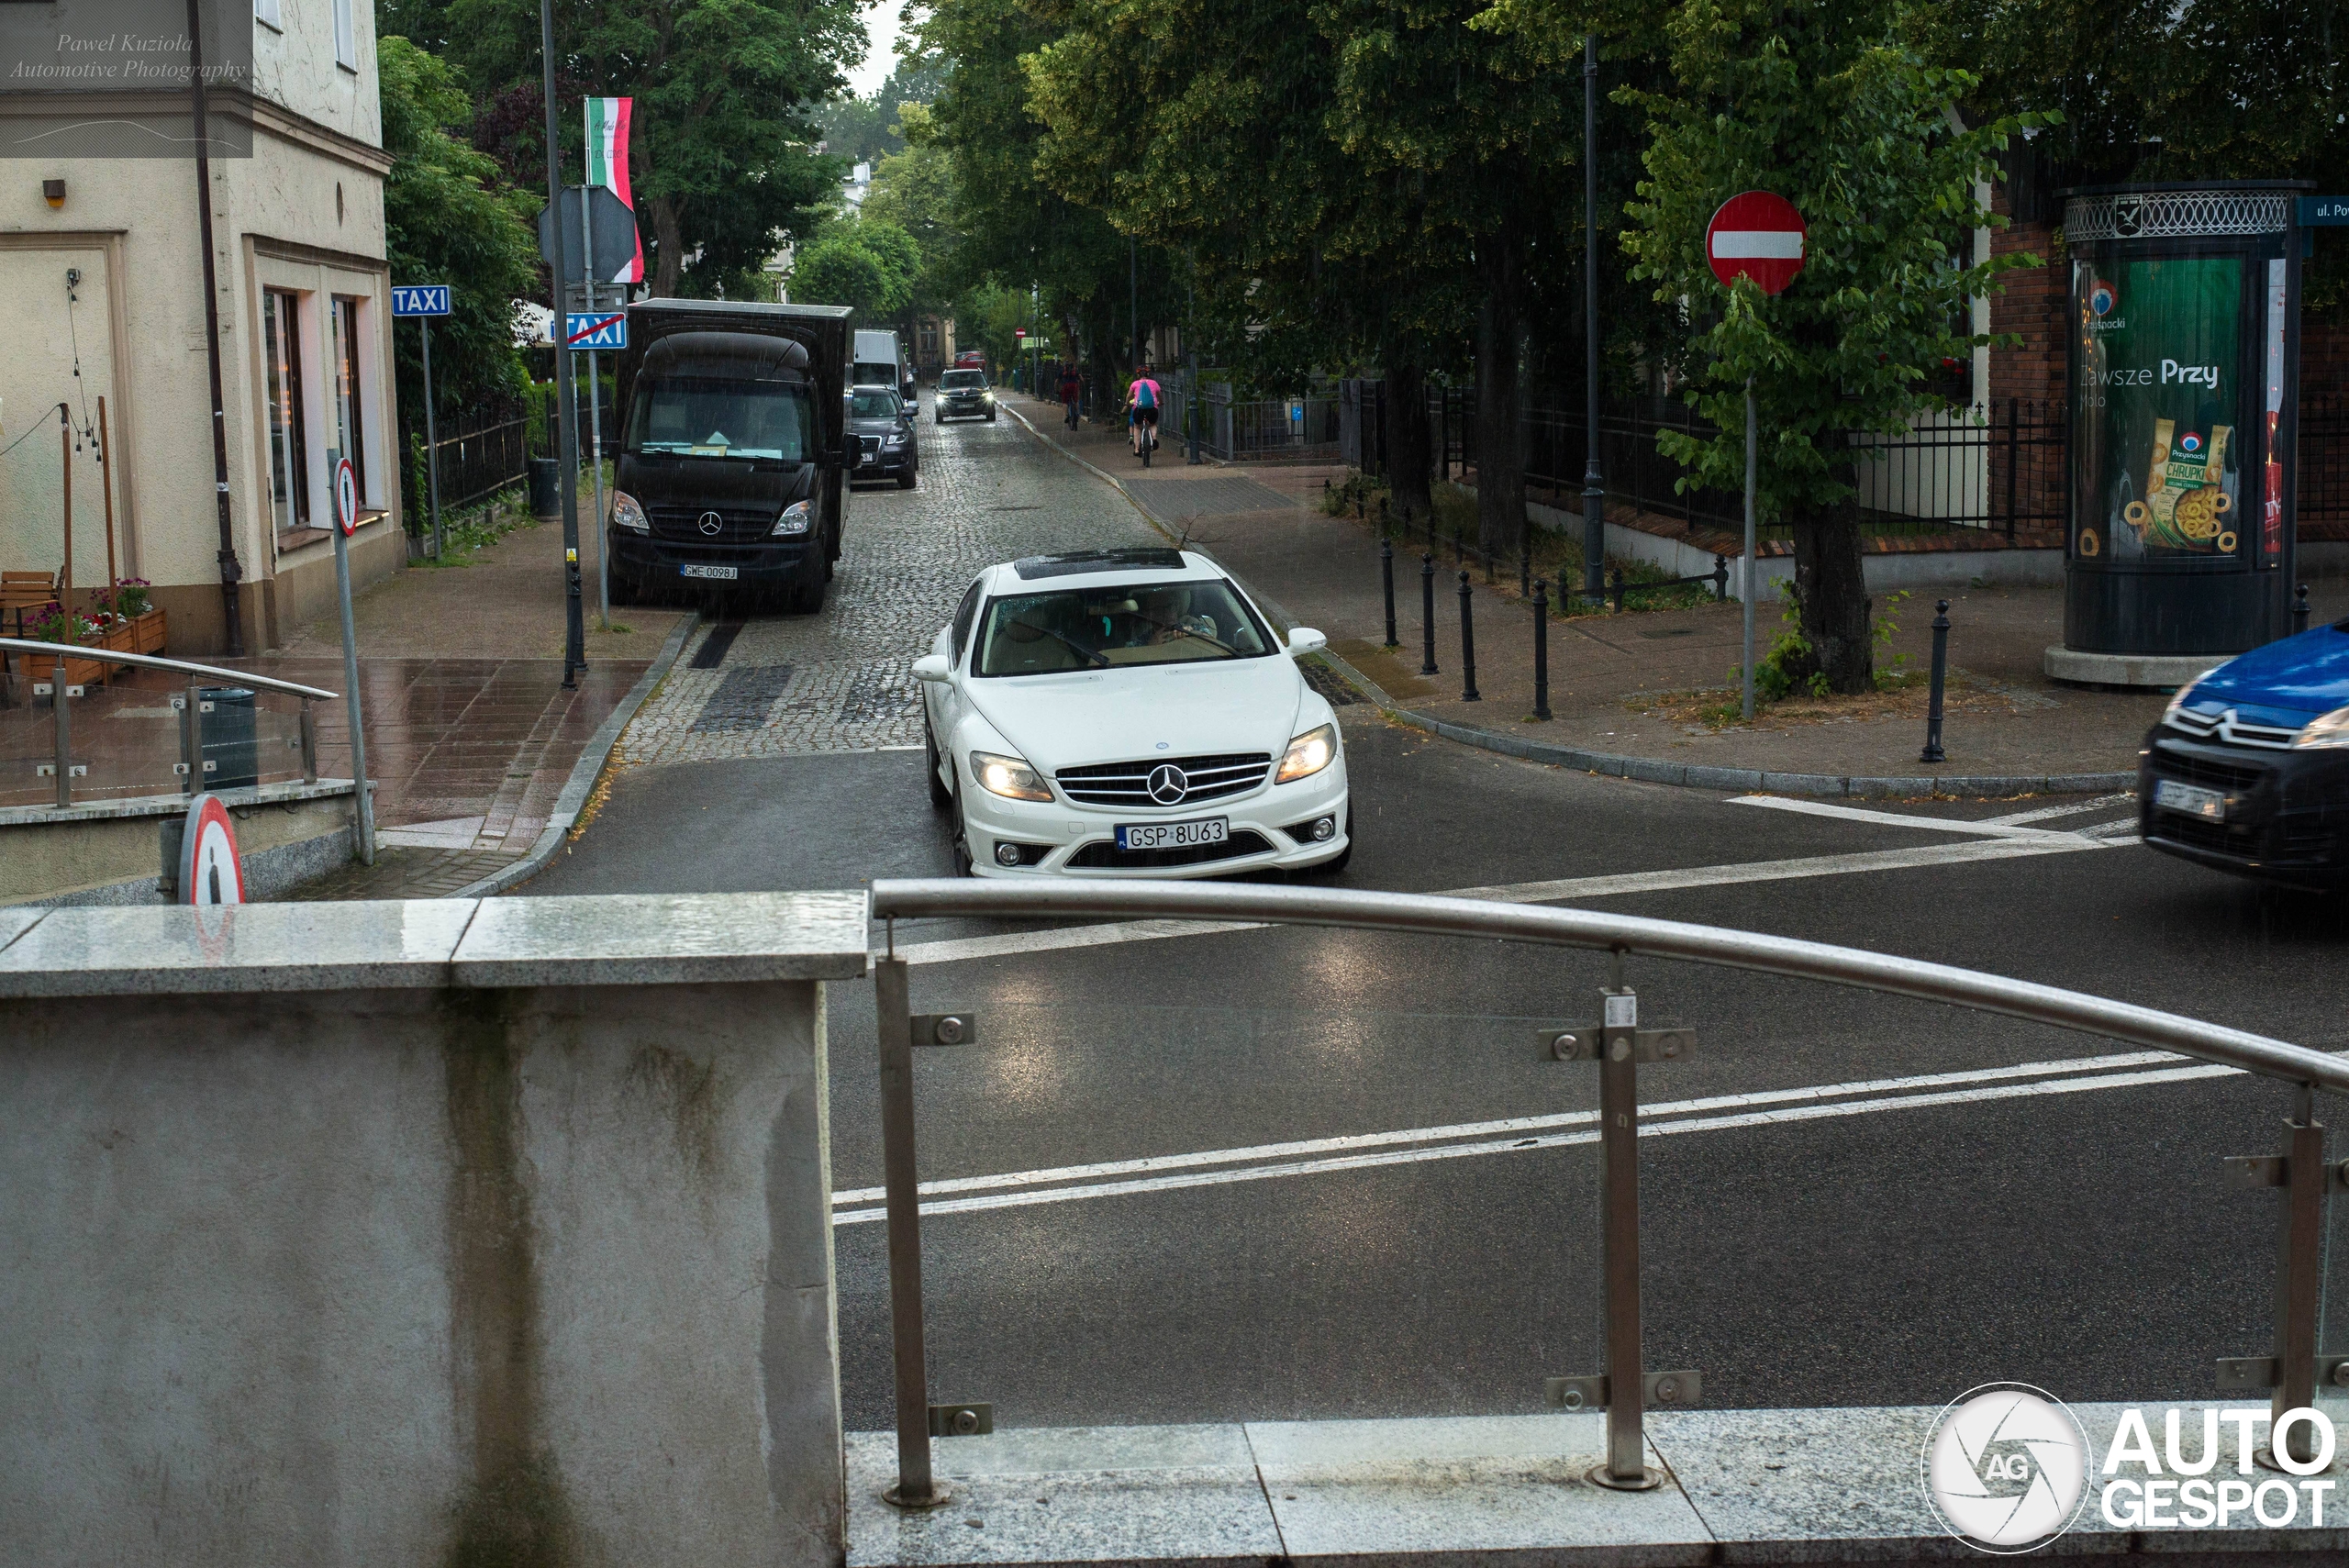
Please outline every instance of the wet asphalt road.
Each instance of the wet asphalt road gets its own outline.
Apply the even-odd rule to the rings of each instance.
[[[1695,1128],[1642,1142],[1648,1364],[1698,1368],[1715,1407],[1940,1403],[1985,1380],[2028,1380],[2069,1399],[2207,1397],[2214,1358],[2266,1350],[2275,1197],[2221,1185],[2219,1157],[2274,1150],[2287,1091],[2235,1074],[2126,1085],[2091,1080],[2077,1092],[1913,1105],[1932,1085],[1858,1092],[1854,1114]],[[1598,1371],[1595,1147],[1553,1144],[1440,1159],[1455,1135],[1400,1139],[1401,1162],[1298,1173],[1292,1154],[1207,1165],[1211,1183],[928,1216],[924,1225],[933,1396],[991,1400],[1005,1426],[1533,1411],[1544,1375]],[[1587,1111],[1597,1072],[1536,1059],[1535,1025],[1592,1015],[1605,961],[1590,955],[1346,932],[1255,930],[918,965],[914,1009],[974,1008],[985,1043],[918,1058],[924,1180],[1019,1172]],[[2128,845],[1865,873],[1609,894],[1586,906],[1786,933],[2068,985],[2334,1050],[2349,1048],[2342,966],[2349,917],[2324,901],[2265,894]],[[1344,708],[1360,844],[1339,886],[1426,891],[1971,842],[1943,832],[1733,806],[1719,795],[1575,776],[1439,742]],[[944,873],[946,834],[925,800],[918,751],[868,751],[677,764],[622,773],[593,828],[529,894],[855,886],[867,878]],[[1694,1025],[1697,1059],[1642,1071],[1643,1104],[1961,1073],[2112,1053],[2110,1043],[1930,1006],[1689,965],[1634,962],[1644,1022]],[[884,1227],[852,1221],[836,1229],[848,1423],[885,1427],[889,1411]],[[880,1181],[869,987],[829,988],[836,1187],[848,1194]],[[978,927],[905,922],[901,944],[952,939]],[[1920,805],[1885,810],[1978,817],[1989,807]],[[2065,828],[2127,816],[2123,804],[2054,823]]]

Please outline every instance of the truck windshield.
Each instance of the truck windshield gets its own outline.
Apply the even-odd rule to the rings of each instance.
[[[667,375],[649,379],[637,386],[626,448],[629,451],[803,462],[809,420],[806,389],[796,384],[773,381],[748,381],[705,375]]]

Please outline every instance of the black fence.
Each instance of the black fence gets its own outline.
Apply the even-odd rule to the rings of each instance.
[[[440,490],[443,515],[461,510],[525,481],[529,458],[538,451],[533,439],[535,420],[520,416],[469,427],[462,422],[453,433],[444,425],[440,431],[437,450]]]
[[[2297,517],[2302,521],[2349,522],[2349,399],[2331,393],[2301,396],[2299,414]]]

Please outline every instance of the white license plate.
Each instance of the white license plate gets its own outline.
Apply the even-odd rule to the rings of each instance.
[[[2227,797],[2222,792],[2165,779],[2156,781],[2154,795],[2154,803],[2157,807],[2212,820],[2223,820],[2227,814]]]
[[[739,569],[732,565],[685,564],[680,567],[681,576],[687,578],[723,581],[733,581],[739,578]]]
[[[1220,817],[1160,824],[1119,825],[1116,828],[1116,846],[1123,851],[1190,847],[1225,842],[1229,838],[1228,818]]]

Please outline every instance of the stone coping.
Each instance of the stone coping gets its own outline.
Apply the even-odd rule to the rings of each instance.
[[[894,1509],[879,1497],[896,1474],[893,1433],[849,1433],[849,1568],[944,1568],[963,1564],[1261,1564],[1316,1562],[1346,1568],[1687,1568],[1715,1564],[1972,1560],[1977,1555],[1948,1534],[1921,1493],[1920,1458],[1940,1407],[1650,1412],[1648,1462],[1668,1472],[1664,1485],[1645,1494],[1607,1491],[1586,1478],[1603,1456],[1602,1414],[1243,1423],[1174,1427],[1013,1429],[932,1442],[934,1469],[952,1496],[948,1506],[918,1514]],[[2205,1562],[2202,1553],[2299,1554],[2335,1562],[2349,1547],[2341,1459],[2321,1528],[2261,1529],[2238,1513],[2231,1529],[2136,1529],[2106,1522],[2099,1465],[2126,1405],[2073,1406],[2093,1450],[2087,1499],[2072,1529],[2033,1556]],[[2169,1404],[2142,1403],[2158,1443]],[[2183,1406],[2190,1447],[2199,1448],[2200,1407]]]
[[[79,803],[62,808],[52,806],[22,806],[0,807],[0,827],[50,825],[128,818],[159,817],[184,815],[192,796],[175,792]],[[286,804],[354,794],[353,781],[346,778],[321,778],[314,783],[300,781],[275,782],[250,787],[210,791],[231,811],[263,806]]]
[[[862,977],[867,971],[867,897],[862,892],[820,892],[255,904],[221,907],[22,907],[0,911],[0,997],[258,993],[357,989],[703,984]]]

